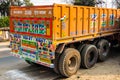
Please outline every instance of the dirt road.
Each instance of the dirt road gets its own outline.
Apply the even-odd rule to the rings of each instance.
[[[13,57],[10,55],[10,48],[9,50],[8,45],[9,43],[7,42],[5,43],[0,43],[0,80],[120,80],[120,48],[111,48],[109,59],[106,61],[101,63],[97,63],[93,68],[89,69],[80,69],[77,74],[72,76],[73,77],[68,78],[64,78],[60,76],[53,72],[53,70],[42,66],[41,67],[36,66],[32,66],[28,64],[23,60]]]

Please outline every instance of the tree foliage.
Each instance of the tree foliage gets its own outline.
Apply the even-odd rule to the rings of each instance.
[[[19,6],[23,5],[22,1],[18,0],[9,0],[10,4],[10,5],[15,6]]]
[[[9,25],[9,17],[3,17],[5,16],[9,16],[10,8],[10,6],[23,6],[21,5],[28,6],[33,6],[33,4],[29,1],[31,0],[23,0],[23,2],[20,0],[0,0],[0,11],[1,15],[0,16],[3,16],[1,17],[0,18],[0,27],[8,27]]]
[[[9,8],[11,5],[14,6],[23,6],[21,5],[29,6],[33,6],[33,4],[29,1],[31,0],[23,0],[23,2],[20,0],[0,0],[0,12],[2,15],[3,16],[9,16]]]
[[[9,15],[9,7],[10,3],[9,0],[3,0],[1,1],[0,2],[0,13],[3,15],[1,16]]]
[[[1,17],[0,20],[0,28],[3,27],[9,27],[9,17]]]
[[[33,6],[33,4],[29,1],[31,0],[23,0],[26,7],[27,6]]]
[[[75,3],[73,4],[77,5],[90,6],[95,6],[95,1],[93,0],[75,0]]]
[[[117,5],[117,9],[118,7],[120,10],[120,0],[115,0]]]
[[[21,5],[28,6],[33,6],[33,4],[29,1],[31,0],[22,0],[24,1],[18,0],[10,0],[11,5],[14,6],[23,6]]]

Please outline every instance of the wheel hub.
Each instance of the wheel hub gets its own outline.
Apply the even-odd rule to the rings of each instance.
[[[71,57],[68,61],[68,67],[71,71],[72,70],[76,67],[77,62],[76,64],[76,60],[75,57]]]

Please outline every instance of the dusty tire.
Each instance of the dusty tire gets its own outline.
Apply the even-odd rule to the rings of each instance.
[[[66,76],[64,77],[69,77],[75,74],[78,70],[80,65],[81,59],[80,54],[77,50],[72,48],[67,48],[69,49],[65,49],[65,50],[60,57],[59,64],[59,68],[61,75]]]
[[[99,41],[100,40],[94,40],[93,43],[93,45],[97,46],[97,45]]]
[[[27,60],[25,60],[28,64],[33,65],[39,65],[35,63]]]
[[[59,59],[60,55],[61,54],[57,53],[55,55],[54,66],[54,70],[53,68],[54,72],[57,72],[55,73],[60,74],[59,67],[59,61],[60,57]]]
[[[97,61],[98,56],[98,52],[97,48],[93,45],[86,45],[82,51],[81,54],[81,59],[82,67],[87,69],[93,67]]]
[[[99,41],[97,45],[99,56],[98,57],[98,61],[101,61],[102,62],[106,60],[108,56],[110,48],[109,43],[107,40],[102,40],[100,41]]]
[[[78,52],[79,50],[80,54],[83,49],[87,44],[80,44],[78,48]]]

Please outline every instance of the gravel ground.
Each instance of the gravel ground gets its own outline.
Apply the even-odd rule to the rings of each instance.
[[[31,66],[28,64],[23,60],[13,57],[8,53],[10,53],[10,49],[8,48],[9,42],[3,42],[5,43],[0,43],[0,80],[120,80],[120,48],[111,48],[110,54],[108,60],[104,61],[106,62],[97,63],[93,68],[89,69],[80,69],[77,74],[72,76],[73,77],[68,78],[64,78],[60,76],[53,72],[53,70],[42,66],[41,67],[35,66]]]

